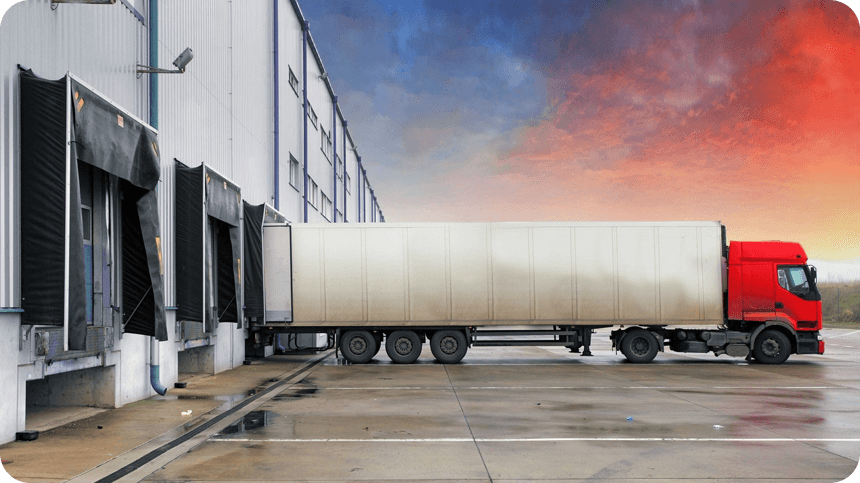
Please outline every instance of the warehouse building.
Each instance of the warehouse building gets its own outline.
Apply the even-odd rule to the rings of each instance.
[[[384,222],[383,214],[299,3],[286,0],[160,2],[156,0],[124,0],[98,5],[29,0],[13,5],[0,22],[0,338],[0,444],[28,427],[27,417],[59,407],[117,407],[155,395],[187,373],[217,373],[243,364],[252,323],[261,316],[260,287],[252,283],[259,268],[247,265],[261,245],[259,232],[263,222]]]

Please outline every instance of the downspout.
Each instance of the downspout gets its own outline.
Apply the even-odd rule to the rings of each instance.
[[[274,163],[273,168],[274,190],[274,208],[279,211],[279,110],[279,21],[278,0],[273,0],[273,35],[274,39],[273,43],[274,59],[273,63],[274,69],[274,148]]]
[[[364,187],[363,181],[361,161],[361,156],[357,156],[358,169],[357,170],[358,177],[357,182],[357,198],[358,218],[358,222],[363,222],[362,213],[362,209],[364,200],[363,185]]]
[[[303,27],[303,108],[304,114],[303,118],[304,134],[303,160],[304,182],[304,198],[303,219],[304,223],[308,223],[308,131],[308,107],[307,84],[307,38],[309,26],[309,22],[305,21]]]
[[[347,170],[347,153],[346,149],[347,127],[347,122],[345,119],[343,122],[343,162],[344,166],[343,181],[343,221],[347,223],[347,174],[346,176]]]
[[[150,337],[150,382],[153,390],[160,395],[163,396],[167,393],[167,388],[160,383],[160,367],[158,363],[160,357],[159,342],[155,337]]]
[[[152,389],[158,394],[164,396],[168,389],[160,383],[160,360],[159,341],[154,337],[150,337],[150,381]],[[149,22],[150,26],[150,47],[149,45],[150,60],[149,65],[158,67],[158,0],[150,0]],[[150,106],[150,125],[158,130],[158,79],[157,74],[149,74]]]
[[[362,167],[363,180],[362,193],[363,198],[362,209],[362,215],[363,221],[367,222],[367,215],[366,217],[367,210],[367,206],[366,202],[367,192],[366,192],[369,187],[367,180],[366,170]]]
[[[333,146],[332,155],[334,159],[332,160],[333,168],[333,222],[337,223],[337,157],[336,150],[337,142],[336,144],[337,106],[337,96],[334,96],[333,101],[333,122],[332,126]]]

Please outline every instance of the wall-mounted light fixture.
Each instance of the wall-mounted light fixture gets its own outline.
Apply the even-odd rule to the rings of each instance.
[[[51,0],[51,10],[56,10],[59,3],[63,3],[86,4],[115,4],[117,0]]]
[[[320,79],[325,80],[329,77],[328,76],[327,72],[323,72],[320,76],[317,77]]]
[[[178,68],[175,70],[163,69],[156,67],[137,64],[137,74],[151,73],[160,74],[180,74],[185,72],[185,68],[189,62],[193,59],[194,55],[192,49],[187,48],[173,61],[173,65]]]

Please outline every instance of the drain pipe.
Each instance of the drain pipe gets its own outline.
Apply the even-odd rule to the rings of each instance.
[[[304,114],[303,118],[304,132],[303,155],[304,185],[304,199],[303,218],[304,224],[308,222],[308,130],[308,108],[307,75],[307,39],[309,27],[309,22],[305,21],[303,27],[303,108]]]
[[[150,382],[153,390],[160,395],[163,396],[167,393],[167,388],[160,383],[160,370],[159,361],[160,357],[159,342],[155,337],[150,337]]]
[[[333,197],[333,222],[337,224],[337,155],[336,151],[337,141],[337,96],[333,96],[333,121],[332,126],[333,146],[332,155],[334,159],[332,160],[333,168],[333,183],[332,187]]]
[[[343,222],[347,222],[347,164],[346,137],[347,139],[347,122],[345,119],[343,122],[343,165],[344,163],[343,173]]]
[[[357,187],[356,185],[357,193],[357,208],[358,222],[363,222],[362,213],[362,208],[364,201],[364,194],[363,189],[364,183],[362,173],[361,156],[357,156]]]
[[[368,195],[367,190],[369,190],[369,183],[367,183],[367,177],[366,170],[362,167],[363,180],[362,193],[363,198],[362,209],[362,218],[364,222],[367,222],[367,204],[366,200]]]
[[[165,395],[168,389],[160,383],[159,348],[159,341],[154,337],[150,337],[150,382],[153,390],[160,395]],[[150,22],[150,60],[149,65],[154,66],[158,66],[158,0],[150,0],[150,7],[149,12]],[[150,123],[156,130],[158,127],[158,75],[153,73],[149,74],[150,106]]]
[[[273,192],[274,196],[274,208],[279,211],[279,179],[280,175],[279,170],[279,19],[278,4],[279,0],[273,0],[273,46],[274,56],[273,60],[274,72],[274,90],[273,94],[274,112],[274,161],[273,170],[274,188]]]

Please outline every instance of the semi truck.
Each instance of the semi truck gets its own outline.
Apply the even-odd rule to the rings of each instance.
[[[650,363],[660,351],[711,353],[772,364],[784,363],[791,354],[823,354],[821,297],[816,285],[816,272],[799,243],[772,241],[727,243],[725,226],[718,222],[624,222],[306,224],[270,223],[263,225],[264,316],[250,321],[256,341],[278,334],[323,333],[350,364],[368,363],[383,347],[394,363],[416,362],[427,342],[436,361],[447,364],[460,362],[472,346],[562,346],[589,357],[592,335],[596,329],[609,328],[612,348],[634,363]]]

